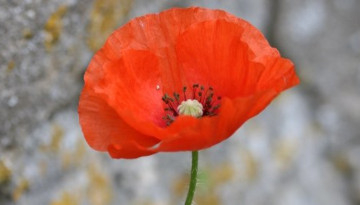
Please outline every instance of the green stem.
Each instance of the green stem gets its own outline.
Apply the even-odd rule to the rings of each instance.
[[[185,205],[191,205],[193,200],[194,195],[197,182],[198,164],[198,151],[193,151],[192,154],[192,160],[191,175],[189,188],[187,196],[185,203]]]

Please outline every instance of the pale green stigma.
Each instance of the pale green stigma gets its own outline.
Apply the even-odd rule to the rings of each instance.
[[[177,108],[179,114],[182,115],[189,115],[195,117],[201,117],[203,114],[203,105],[197,100],[196,100],[189,99],[185,101],[182,101],[180,105]]]

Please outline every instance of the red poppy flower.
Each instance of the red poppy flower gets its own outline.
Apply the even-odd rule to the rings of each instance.
[[[292,61],[281,57],[277,49],[271,47],[259,30],[247,22],[221,10],[213,10],[202,8],[189,8],[183,9],[175,8],[156,14],[152,14],[136,18],[115,31],[108,39],[103,48],[98,51],[91,61],[85,75],[85,84],[81,95],[78,109],[81,127],[88,144],[96,150],[109,152],[112,158],[135,158],[153,154],[157,152],[188,151],[198,150],[210,147],[228,138],[247,120],[260,112],[282,91],[299,83]]]

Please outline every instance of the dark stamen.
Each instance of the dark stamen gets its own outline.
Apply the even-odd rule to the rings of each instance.
[[[213,116],[217,115],[220,104],[221,96],[217,96],[214,100],[214,89],[210,85],[207,89],[202,85],[197,84],[193,84],[191,94],[192,92],[192,99],[190,96],[190,99],[196,100],[203,105],[203,116]],[[172,97],[166,94],[162,97],[162,101],[166,104],[164,111],[168,113],[162,118],[166,121],[166,125],[170,125],[176,118],[179,114],[177,109],[181,102],[188,100],[187,92],[187,88],[185,85],[182,90],[183,91],[183,95],[181,98],[178,92],[174,92]]]
[[[196,91],[199,86],[198,84],[194,84],[193,87],[193,99],[197,98],[196,97],[195,95]]]
[[[212,112],[213,112],[218,109],[220,108],[220,104],[218,104],[213,107],[212,108]]]
[[[213,97],[213,93],[210,93],[207,98],[206,101],[206,103],[210,102],[209,103],[211,102]]]
[[[183,87],[184,99],[187,100],[186,93],[187,87],[183,86],[185,87]]]
[[[174,94],[173,94],[175,99],[178,104],[179,104],[179,99],[180,95],[178,93],[174,92]]]

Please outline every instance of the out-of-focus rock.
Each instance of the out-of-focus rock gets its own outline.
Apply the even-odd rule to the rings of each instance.
[[[294,59],[302,78],[303,92],[311,103],[312,118],[323,134],[322,145],[319,150],[328,166],[335,167],[334,173],[330,173],[329,169],[325,169],[323,175],[326,176],[339,174],[344,184],[326,193],[327,196],[341,192],[349,192],[347,197],[356,203],[360,203],[360,190],[358,186],[360,174],[359,170],[360,160],[352,158],[353,153],[359,153],[360,145],[359,129],[360,119],[360,23],[360,12],[360,2],[351,0],[333,0],[329,1],[317,0],[312,1],[308,0],[304,1],[284,0],[279,1],[278,16],[275,26],[276,36],[276,42],[288,56]],[[345,204],[335,200],[336,204]],[[324,185],[330,181],[323,181]]]
[[[2,149],[13,146],[21,146],[22,142],[39,123],[47,120],[57,111],[70,104],[75,104],[81,85],[81,75],[89,59],[90,54],[83,39],[86,33],[86,26],[87,20],[84,16],[91,5],[69,1],[32,1],[14,2],[2,1],[0,8],[0,32],[1,38],[0,45],[1,49],[0,56],[1,61],[0,70],[0,104],[1,108],[0,113],[0,145]]]

